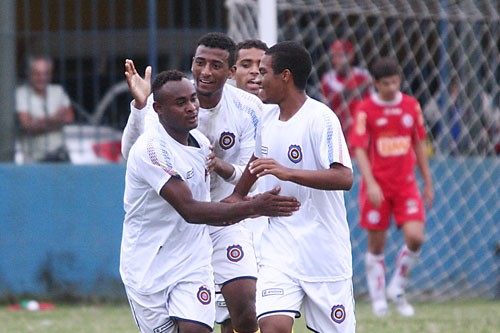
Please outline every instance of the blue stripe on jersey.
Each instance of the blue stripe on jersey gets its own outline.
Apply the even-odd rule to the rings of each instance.
[[[327,145],[328,147],[328,157],[329,165],[330,165],[337,161],[335,161],[334,157],[333,136],[333,124],[332,120],[328,115],[324,114],[323,116],[326,126]]]
[[[254,128],[254,137],[255,139],[258,123],[259,121],[257,115],[255,111],[252,107],[248,105],[244,105],[237,99],[233,99],[233,103],[235,104],[236,108],[246,113],[251,117]]]

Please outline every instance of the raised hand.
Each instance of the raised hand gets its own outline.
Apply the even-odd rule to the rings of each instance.
[[[147,99],[151,92],[151,82],[152,70],[151,66],[147,66],[145,71],[144,78],[140,76],[136,69],[133,61],[129,59],[125,59],[125,75],[131,94],[134,99],[134,106],[139,109],[141,109],[145,107],[147,103]]]

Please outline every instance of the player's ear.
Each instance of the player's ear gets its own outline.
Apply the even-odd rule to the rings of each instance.
[[[284,82],[288,82],[293,79],[293,76],[290,70],[288,69],[284,69],[281,73],[281,77]]]
[[[233,65],[230,69],[228,77],[229,79],[233,79],[234,77],[234,75],[237,69],[236,65]]]

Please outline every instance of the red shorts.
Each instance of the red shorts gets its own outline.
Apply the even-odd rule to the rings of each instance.
[[[363,183],[360,190],[359,203],[361,208],[360,213],[360,226],[365,229],[374,230],[387,230],[390,226],[391,213],[398,228],[408,221],[419,221],[424,223],[425,217],[424,203],[418,189],[417,183],[414,182],[400,188],[396,192],[395,190],[382,188],[384,199],[380,207],[376,208],[370,202],[366,194],[365,184]]]

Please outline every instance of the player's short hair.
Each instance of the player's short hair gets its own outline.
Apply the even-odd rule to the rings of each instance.
[[[174,69],[173,70],[169,70],[163,71],[156,75],[156,76],[152,84],[152,87],[153,97],[155,101],[160,101],[158,100],[159,96],[159,92],[163,86],[164,85],[168,82],[171,81],[180,81],[185,78],[187,79],[187,75],[182,72],[178,70]]]
[[[268,47],[266,43],[261,40],[257,39],[247,39],[237,44],[236,47],[237,52],[243,49],[249,49],[253,48],[258,49],[265,51],[267,51],[269,47]]]
[[[371,73],[375,81],[377,81],[385,77],[388,77],[396,75],[401,75],[400,67],[398,63],[395,59],[387,57],[383,57],[376,61],[372,67]]]
[[[236,44],[227,34],[219,32],[211,32],[202,36],[198,41],[197,46],[202,45],[211,48],[215,48],[225,50],[229,53],[228,61],[229,69],[235,64],[236,58]]]
[[[278,74],[287,69],[292,73],[295,86],[299,89],[304,90],[306,87],[307,81],[312,69],[312,62],[310,54],[304,46],[295,41],[284,41],[274,45],[265,52],[266,55],[272,56],[272,62],[271,66],[275,74]]]

